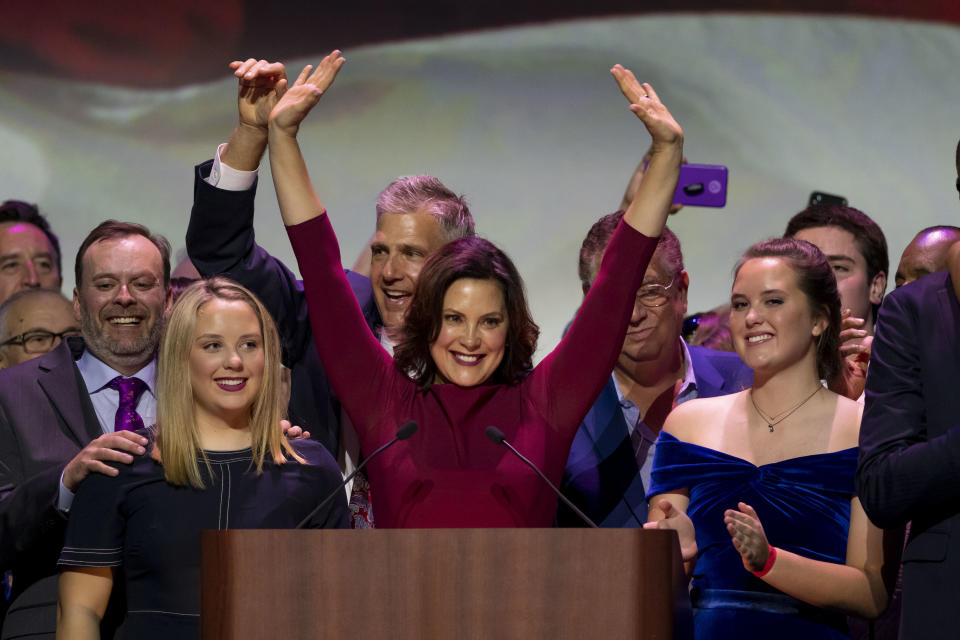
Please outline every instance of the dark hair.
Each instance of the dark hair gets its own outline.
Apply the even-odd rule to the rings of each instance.
[[[429,388],[438,369],[430,354],[430,346],[437,340],[441,327],[444,296],[451,284],[460,279],[494,280],[500,284],[504,297],[507,319],[507,341],[503,360],[492,378],[493,382],[511,384],[521,381],[532,369],[532,360],[540,330],[532,320],[526,299],[523,281],[511,260],[491,242],[477,237],[467,237],[450,242],[432,254],[421,269],[412,299],[406,315],[401,339],[394,351],[395,364],[400,371],[410,375],[424,389]]]
[[[8,222],[22,222],[30,224],[41,230],[47,238],[53,250],[58,276],[62,278],[62,265],[59,239],[52,231],[48,221],[39,211],[38,207],[34,204],[16,200],[7,200],[0,207],[0,224]]]
[[[170,281],[171,294],[173,303],[184,293],[186,289],[194,283],[198,281],[197,279],[189,277],[173,277]]]
[[[730,352],[735,351],[732,340],[732,336],[729,321],[729,305],[726,305],[726,314],[712,310],[700,314],[695,331],[686,341],[691,346],[702,346],[709,349]]]
[[[100,241],[138,235],[145,237],[157,248],[161,256],[165,290],[170,288],[170,258],[171,248],[169,242],[161,235],[151,233],[147,227],[136,223],[122,222],[111,220],[106,220],[93,229],[85,238],[76,255],[75,268],[75,283],[79,290],[82,283],[82,260],[87,250],[94,244]]]
[[[438,179],[428,175],[417,175],[397,179],[392,182],[379,194],[376,206],[377,221],[384,213],[407,214],[426,212],[433,215],[440,224],[447,241],[475,235],[474,221],[464,196],[455,194]]]
[[[578,265],[578,272],[584,293],[589,289],[597,275],[599,267],[599,259],[605,251],[616,228],[625,214],[621,210],[602,217],[591,227],[581,246]],[[670,229],[665,226],[658,241],[653,260],[658,259],[670,277],[674,277],[684,269],[682,252],[679,239]]]
[[[793,237],[802,230],[811,228],[831,226],[840,228],[852,234],[858,251],[863,255],[866,263],[868,286],[872,283],[877,274],[882,272],[885,276],[889,276],[889,260],[886,239],[879,225],[863,212],[855,208],[842,205],[813,205],[793,216],[788,223],[784,236]],[[874,321],[880,305],[873,305]]]
[[[815,244],[795,238],[787,237],[770,239],[754,244],[745,251],[735,267],[735,278],[746,261],[756,258],[774,257],[784,259],[796,274],[798,287],[806,296],[812,312],[822,314],[829,322],[817,343],[817,360],[818,372],[821,379],[831,380],[841,371],[842,361],[839,336],[841,323],[841,304],[835,274],[826,257]]]

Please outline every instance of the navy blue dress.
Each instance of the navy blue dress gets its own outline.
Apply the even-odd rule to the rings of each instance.
[[[251,470],[252,450],[206,452],[212,467],[212,476],[201,462],[204,490],[167,484],[161,465],[147,455],[136,457],[132,465],[112,464],[120,472],[117,478],[91,473],[81,485],[71,509],[60,565],[74,567],[120,567],[113,589],[125,588],[128,613],[116,637],[144,639],[199,638],[201,530],[246,529],[290,529],[306,517],[341,480],[341,474],[331,455],[318,442],[298,440],[291,444],[308,464],[293,462],[277,465],[265,460],[262,476]],[[349,526],[344,492],[309,521],[308,528],[345,528]]]
[[[724,510],[735,509],[740,500],[754,507],[771,545],[805,557],[826,562],[845,563],[851,500],[854,494],[854,476],[857,460],[857,449],[799,457],[759,466],[734,456],[680,440],[661,431],[655,452],[649,497],[686,488],[691,496],[687,512],[695,527],[698,556],[693,575],[691,594],[696,639],[710,639],[775,637],[779,640],[822,638],[848,638],[844,614],[816,608],[780,592],[746,570],[724,524]]]

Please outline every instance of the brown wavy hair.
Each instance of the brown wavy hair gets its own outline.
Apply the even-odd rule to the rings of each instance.
[[[429,257],[421,269],[399,341],[394,351],[395,363],[399,371],[409,375],[424,389],[429,388],[437,374],[437,367],[430,354],[430,346],[437,340],[441,328],[444,297],[451,284],[460,279],[494,280],[499,283],[503,294],[507,318],[507,338],[503,360],[489,381],[496,383],[517,384],[532,370],[532,360],[539,334],[539,328],[532,319],[526,298],[523,281],[509,257],[488,240],[476,237],[465,237],[446,244]]]

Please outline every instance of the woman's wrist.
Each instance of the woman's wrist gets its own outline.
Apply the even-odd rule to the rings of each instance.
[[[287,139],[296,140],[299,127],[298,125],[291,128],[282,126],[271,120],[269,123],[267,128],[268,138],[272,140],[281,139]]]
[[[750,571],[753,575],[761,579],[771,571],[776,561],[777,555],[777,549],[771,545],[769,545],[767,558],[766,561],[761,569],[757,571]]]

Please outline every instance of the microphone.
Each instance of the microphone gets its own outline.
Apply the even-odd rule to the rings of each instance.
[[[501,444],[505,446],[522,461],[535,471],[544,482],[556,493],[559,498],[591,528],[600,528],[564,495],[557,489],[535,464],[521,454],[507,441],[504,433],[495,426],[488,426],[485,432],[488,438],[497,445]]]
[[[363,460],[326,498],[297,525],[294,529],[302,529],[313,516],[315,515],[333,499],[338,493],[342,493],[345,486],[375,457],[398,441],[405,440],[412,436],[418,430],[418,424],[411,420],[402,425],[397,431],[394,438],[377,449]]]

